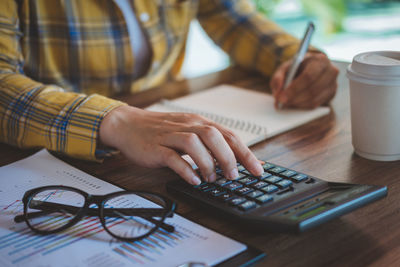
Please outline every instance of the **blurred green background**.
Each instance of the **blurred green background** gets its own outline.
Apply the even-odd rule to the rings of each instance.
[[[312,18],[318,20],[322,25],[325,33],[335,33],[345,31],[343,24],[347,16],[371,16],[396,14],[399,15],[400,9],[400,4],[398,0],[324,0],[253,0],[258,10],[271,18],[280,20],[282,24],[289,20],[299,20]]]
[[[288,32],[300,38],[308,21],[313,21],[317,27],[317,31],[313,38],[313,44],[321,48],[326,50],[331,57],[348,61],[358,52],[357,49],[350,49],[346,52],[345,46],[358,46],[359,50],[400,50],[400,0],[348,0],[252,0],[259,11],[282,26]],[[331,50],[332,47],[340,46],[341,43],[343,46],[341,51],[338,47]]]
[[[400,50],[400,0],[271,0],[249,0],[255,4],[258,10],[270,19],[276,22],[288,32],[301,39],[308,21],[313,21],[316,27],[311,43],[325,52],[331,59],[350,62],[355,55],[362,52],[376,50]],[[194,22],[189,33],[186,59],[184,64],[183,73],[185,77],[193,77],[223,69],[229,65],[229,57],[211,41],[201,28],[198,23]]]

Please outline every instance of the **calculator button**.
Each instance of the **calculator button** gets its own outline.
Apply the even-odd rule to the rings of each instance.
[[[213,196],[219,196],[225,193],[226,193],[226,191],[219,189],[214,189],[210,191],[209,190],[209,194]]]
[[[274,185],[269,185],[267,186],[262,188],[262,192],[263,191],[267,193],[272,193],[278,190],[278,187]]]
[[[265,194],[263,195],[262,195],[256,198],[256,200],[257,202],[262,204],[265,203],[269,202],[273,200],[273,197],[266,194]]]
[[[235,195],[229,192],[226,192],[218,196],[218,200],[219,199],[223,201],[227,201],[233,198]]]
[[[241,171],[242,174],[246,174],[247,176],[251,176],[252,174],[247,170]]]
[[[195,188],[198,188],[205,185],[206,184],[208,183],[206,182],[201,182],[201,184],[192,186]]]
[[[291,170],[287,170],[285,171],[279,174],[281,174],[281,175],[289,178],[297,174],[297,172]]]
[[[270,171],[276,173],[280,173],[285,171],[287,169],[280,167],[275,167],[269,170]]]
[[[253,191],[247,194],[246,197],[253,198],[253,199],[258,197],[264,194],[264,193],[258,190],[254,191]]]
[[[225,189],[230,190],[232,191],[237,189],[243,187],[243,185],[237,182],[233,182],[231,183],[230,183],[226,185],[223,186]]]
[[[262,180],[265,180],[267,178],[272,176],[273,175],[267,172],[265,172],[260,176],[258,177]]]
[[[258,181],[258,179],[253,177],[247,177],[243,178],[237,181],[241,182],[240,183],[248,185],[254,183]]]
[[[283,179],[277,176],[272,176],[267,178],[263,181],[266,181],[272,183],[276,183],[282,180]]]
[[[245,195],[253,191],[254,191],[254,190],[248,187],[243,187],[238,189],[235,191],[235,192],[241,195]]]
[[[258,189],[260,189],[270,184],[267,184],[269,183],[262,181],[260,181],[256,183],[251,186]]]
[[[241,172],[247,170],[241,165],[239,166],[238,167],[238,171]]]
[[[293,184],[291,181],[287,180],[283,180],[277,183],[276,184],[282,188],[286,188]]]
[[[207,183],[203,185],[200,185],[198,188],[200,191],[207,192],[212,190],[216,188],[214,185]]]
[[[224,178],[224,177],[223,173],[217,173],[217,179]]]
[[[265,163],[263,166],[264,170],[268,170],[275,167],[276,166],[270,163]]]
[[[244,211],[246,211],[256,207],[256,203],[253,201],[247,201],[243,203],[238,206],[239,208],[240,209]]]
[[[305,180],[309,177],[307,175],[303,174],[298,174],[290,178],[292,179],[296,182],[300,182]]]
[[[230,200],[229,201],[230,204],[234,205],[238,205],[245,202],[246,200],[246,198],[242,197],[236,197],[234,198],[233,198]]]
[[[239,171],[239,176],[233,179],[234,180],[238,180],[248,176],[248,175],[244,173],[240,173]]]
[[[227,184],[232,183],[232,181],[225,178],[221,178],[217,180],[216,181],[215,183],[221,186],[223,186]]]

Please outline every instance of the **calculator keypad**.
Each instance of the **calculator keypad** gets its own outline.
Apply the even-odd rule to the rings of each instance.
[[[217,173],[218,179],[213,183],[205,183],[193,187],[202,192],[203,192],[210,197],[215,198],[230,205],[242,211],[248,211],[258,207],[272,203],[275,197],[287,192],[294,192],[295,190],[296,184],[305,182],[306,185],[309,178],[307,175],[269,163],[264,163],[263,167],[265,171],[260,177],[256,177],[250,174],[242,165],[238,165],[239,177],[233,181],[225,178],[221,169],[217,169]]]

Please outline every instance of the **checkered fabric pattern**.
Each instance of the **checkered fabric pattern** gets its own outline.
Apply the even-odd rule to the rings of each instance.
[[[67,154],[74,157],[95,160],[102,158],[107,153],[97,146],[98,131],[102,119],[111,110],[123,104],[110,98],[113,94],[124,92],[134,92],[150,88],[177,76],[184,57],[185,43],[190,22],[197,16],[201,24],[213,40],[231,55],[233,62],[247,68],[258,71],[266,76],[270,76],[278,65],[295,54],[299,41],[286,33],[279,27],[256,12],[252,4],[244,0],[131,0],[134,11],[143,28],[152,49],[151,63],[147,74],[142,78],[134,79],[135,56],[132,51],[127,24],[119,5],[112,0],[0,0],[0,141],[24,148],[35,147],[44,147],[50,150]]]

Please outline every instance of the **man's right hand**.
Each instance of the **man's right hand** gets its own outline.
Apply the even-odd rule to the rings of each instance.
[[[149,168],[169,167],[189,183],[196,185],[201,183],[200,178],[187,162],[179,154],[188,154],[194,161],[199,168],[203,179],[208,182],[216,181],[215,164],[217,162],[224,172],[225,176],[230,179],[238,178],[237,161],[239,162],[254,175],[259,176],[264,172],[260,163],[250,150],[232,131],[201,116],[193,114],[177,113],[164,113],[148,111],[129,106],[122,106],[113,110],[105,116],[100,126],[100,142],[120,150],[124,155],[135,163]]]

